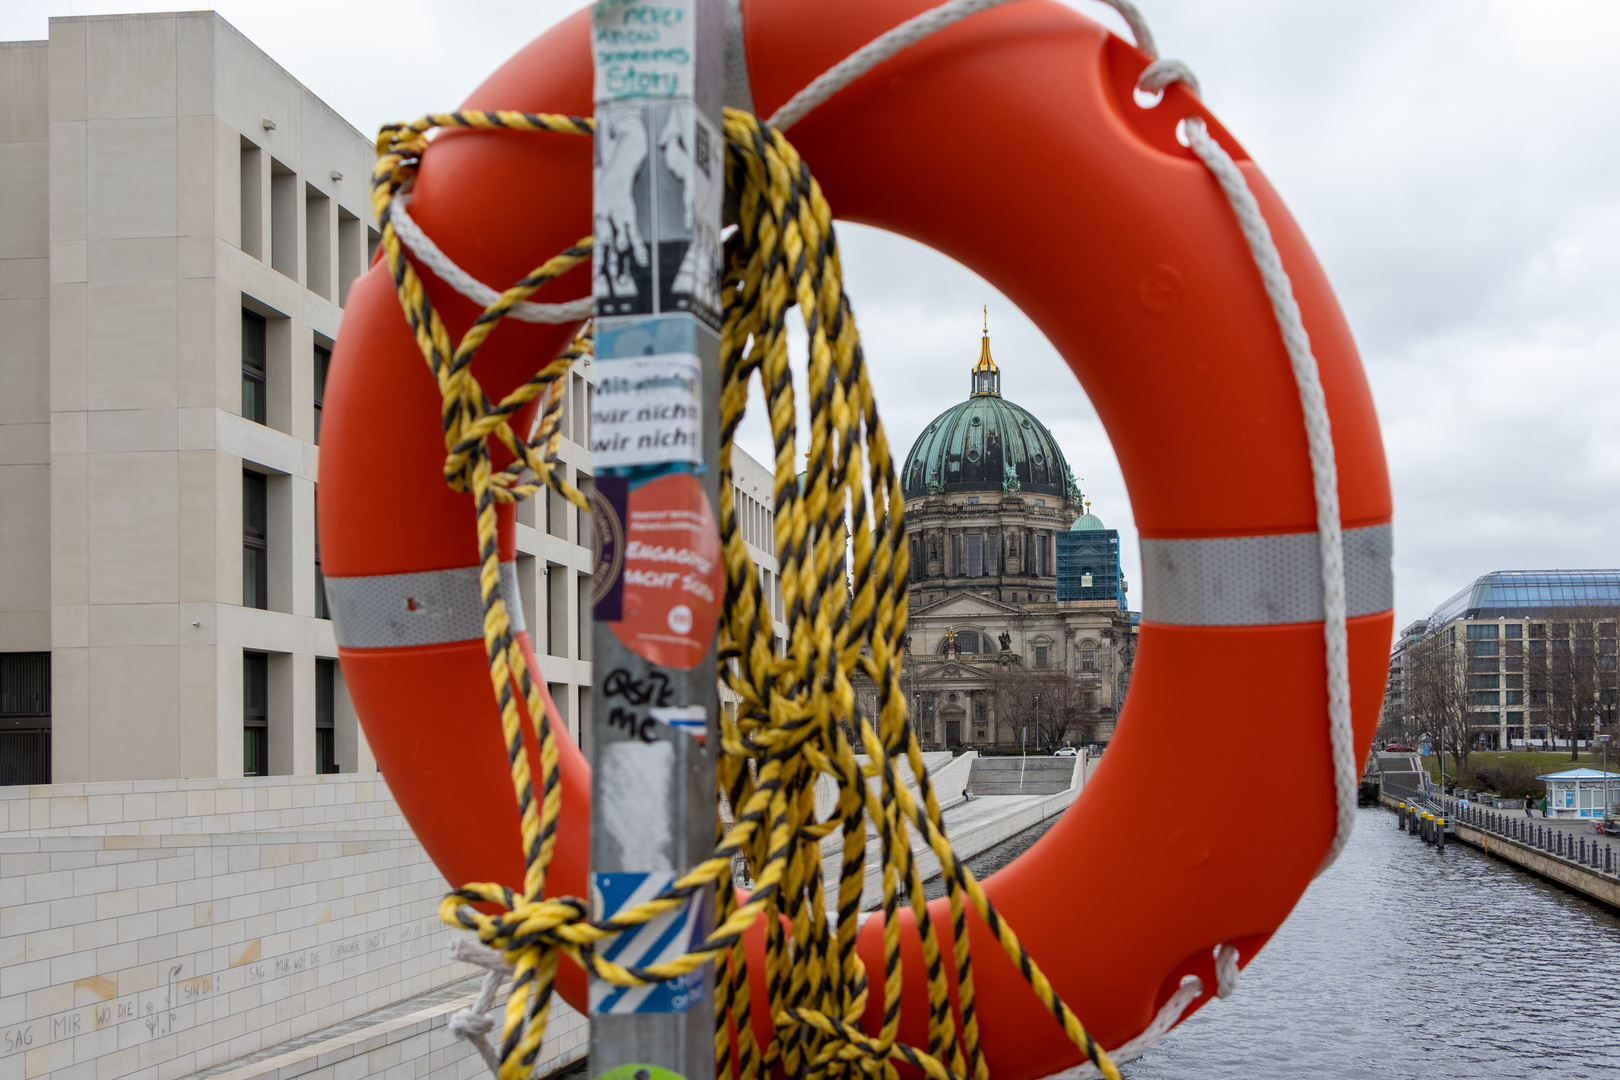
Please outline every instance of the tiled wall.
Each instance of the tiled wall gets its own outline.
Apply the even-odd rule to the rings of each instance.
[[[445,957],[450,931],[439,923],[435,908],[447,885],[408,830],[378,775],[345,775],[0,788],[0,877],[0,1080],[173,1080],[337,1025],[464,979],[476,970]],[[435,1045],[437,1068],[412,1060],[405,1075],[462,1079],[477,1060],[465,1043]],[[564,1008],[544,1057],[582,1052],[581,1023]],[[347,1056],[345,1079],[369,1075],[362,1062],[397,1071],[399,1052],[380,1048]]]

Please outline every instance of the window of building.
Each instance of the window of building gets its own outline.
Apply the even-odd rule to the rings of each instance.
[[[298,205],[300,193],[297,175],[283,163],[271,158],[271,264],[273,269],[296,282],[299,273],[298,258]]]
[[[0,653],[0,786],[50,783],[51,749],[51,654],[47,652]]]
[[[985,534],[985,567],[987,575],[994,576],[998,573],[999,553],[999,532],[992,531]]]
[[[1036,668],[1043,669],[1048,667],[1048,647],[1044,645],[1037,645],[1034,649],[1034,664]]]
[[[1510,674],[1505,677],[1503,685],[1509,689],[1523,689],[1524,685],[1524,676],[1521,674]]]
[[[1511,705],[1520,705],[1524,704],[1524,692],[1521,690],[1507,690],[1503,692],[1505,697],[1504,704]]]
[[[263,213],[262,150],[244,138],[240,141],[239,162],[240,249],[247,255],[263,260]]]
[[[966,554],[966,574],[970,577],[976,577],[983,576],[983,537],[981,533],[968,533],[965,538]]]
[[[590,511],[576,506],[575,510],[576,522],[576,544],[583,547],[590,548],[593,542],[591,532],[592,515]],[[580,472],[575,474],[575,486],[582,491],[587,491],[592,479],[589,474]]]
[[[324,390],[330,365],[331,353],[329,349],[317,342],[313,349],[313,403],[314,443],[319,444],[321,430]]]
[[[322,619],[330,619],[324,582],[324,574],[322,569],[320,536],[318,515],[319,513],[318,488],[317,484],[314,505],[314,551],[315,617]]]
[[[1468,625],[1466,635],[1468,639],[1497,639],[1499,635],[1499,627],[1495,624],[1480,624],[1476,623]]]
[[[1614,622],[1603,622],[1598,624],[1597,629],[1597,635],[1599,638],[1612,639],[1617,639],[1617,624]]]
[[[1548,636],[1552,639],[1557,640],[1567,640],[1570,635],[1570,623],[1559,622],[1550,624]]]
[[[1499,675],[1467,675],[1467,689],[1474,690],[1498,689],[1500,686]]]
[[[328,658],[316,658],[315,744],[316,756],[316,770],[318,774],[338,773],[340,769],[335,759],[335,733],[336,661]]]
[[[1504,626],[1504,637],[1508,639],[1521,639],[1523,636],[1523,625],[1518,623],[1511,623]]]
[[[268,655],[256,652],[243,652],[243,776],[269,776],[268,755]]]
[[[241,414],[244,418],[263,424],[267,422],[267,405],[266,382],[267,346],[266,319],[256,313],[244,309],[242,313],[241,334],[241,357],[242,379]]]
[[[338,210],[339,280],[339,306],[345,306],[349,289],[354,280],[363,272],[364,267],[361,260],[364,243],[363,226],[360,220],[340,205]]]
[[[1546,631],[1545,624],[1533,623],[1529,627],[1529,632],[1528,636],[1533,639],[1546,637]]]
[[[1499,645],[1496,640],[1480,640],[1476,639],[1469,642],[1469,655],[1483,657],[1493,657],[1498,655]],[[1490,628],[1494,630],[1495,626]]]
[[[267,477],[260,473],[244,470],[242,496],[243,532],[243,607],[268,609],[268,565],[267,536],[268,522]]]
[[[567,595],[569,571],[563,565],[547,563],[545,579],[547,631],[547,650],[550,655],[564,657],[569,656],[568,647],[569,626],[566,617]]]
[[[1509,657],[1522,656],[1524,652],[1524,643],[1522,639],[1517,640],[1508,640],[1503,642],[1503,646],[1504,654]]]
[[[333,300],[332,283],[332,255],[332,204],[327,196],[311,185],[305,184],[305,236],[306,288],[326,299]]]
[[[1500,694],[1496,691],[1469,691],[1468,696],[1468,702],[1470,706],[1492,706],[1499,705]]]
[[[963,654],[976,654],[980,652],[980,641],[979,634],[973,630],[958,631],[957,638],[958,650]]]
[[[1508,657],[1504,662],[1505,670],[1509,672],[1523,672],[1525,668],[1525,662],[1523,656],[1517,657]]]
[[[1467,671],[1471,673],[1484,672],[1494,672],[1498,670],[1499,662],[1495,657],[1470,657],[1467,661]]]
[[[1083,710],[1090,711],[1096,709],[1096,691],[1087,689],[1080,692],[1081,706]]]
[[[1093,672],[1097,670],[1096,663],[1096,651],[1093,649],[1081,649],[1080,670],[1084,672]]]

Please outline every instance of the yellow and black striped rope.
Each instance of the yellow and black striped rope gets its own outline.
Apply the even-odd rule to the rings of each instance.
[[[526,872],[522,892],[494,883],[468,884],[443,898],[441,916],[501,952],[515,970],[500,1045],[501,1080],[525,1080],[540,1050],[560,953],[616,986],[643,986],[715,964],[717,1077],[757,1080],[770,1068],[807,1080],[896,1076],[897,1065],[910,1065],[934,1080],[988,1080],[979,1038],[967,921],[969,907],[979,915],[1070,1039],[1111,1080],[1119,1075],[951,850],[900,688],[908,567],[901,488],[873,396],[842,276],[830,209],[804,163],[783,136],[752,115],[726,110],[727,184],[736,199],[739,226],[726,244],[721,345],[720,523],[726,579],[717,676],[741,699],[734,715],[722,714],[717,793],[735,813],[710,856],[657,897],[607,919],[591,920],[582,899],[542,897],[560,803],[555,725],[515,644],[498,586],[495,506],[551,487],[583,508],[585,500],[555,469],[563,373],[591,348],[588,334],[500,402],[491,403],[471,373],[474,354],[516,302],[591,256],[590,237],[537,267],[485,309],[455,347],[391,225],[391,199],[408,188],[436,127],[589,134],[590,119],[546,114],[468,111],[434,115],[381,130],[373,182],[385,258],[409,324],[441,392],[447,483],[474,496],[488,660],[520,810]],[[737,526],[730,453],[756,374],[760,378],[775,444],[775,545],[789,637],[783,655],[773,649],[771,608]],[[716,925],[701,948],[667,963],[631,968],[604,959],[598,943],[684,905],[694,892],[717,888]],[[883,1020],[876,1034],[861,1028],[871,984],[855,947],[870,824],[882,850]],[[909,905],[921,935],[930,1006],[926,1049],[898,1041],[901,988],[899,912]],[[938,857],[947,887],[961,1023],[952,1009],[943,955],[910,846],[916,833]],[[797,306],[808,336],[809,449],[801,485],[794,383],[787,349],[787,318]],[[775,1034],[762,1048],[753,1037],[749,985],[763,978]],[[836,835],[842,844],[835,912],[828,919],[820,842]],[[541,791],[537,801],[516,702],[521,697],[538,727]],[[764,917],[767,970],[750,973],[742,934]],[[879,688],[875,716],[858,710],[850,678],[860,670]],[[532,441],[511,430],[511,415],[538,397],[541,417]],[[814,789],[823,775],[838,786],[836,808],[818,819]],[[745,901],[729,885],[738,859],[756,878]],[[491,440],[506,448],[512,464],[493,469]],[[899,772],[902,761],[916,779],[918,801]]]

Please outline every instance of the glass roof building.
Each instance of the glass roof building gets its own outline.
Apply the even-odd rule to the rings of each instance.
[[[1438,628],[1458,619],[1521,619],[1555,615],[1561,610],[1585,607],[1620,607],[1620,570],[1547,570],[1543,571],[1497,571],[1483,575],[1436,608],[1429,620],[1430,628]]]

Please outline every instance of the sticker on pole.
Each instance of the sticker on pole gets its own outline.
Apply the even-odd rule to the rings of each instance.
[[[673,960],[701,945],[709,921],[704,891],[689,896],[686,905],[657,916],[641,926],[622,932],[598,951],[601,958],[628,967],[645,967]],[[701,967],[666,982],[640,987],[621,987],[592,976],[589,989],[589,1014],[683,1013],[706,999],[705,968]],[[592,919],[604,919],[652,899],[674,882],[676,876],[670,873],[598,872],[591,874]]]
[[[710,650],[718,620],[720,598],[724,587],[717,525],[708,498],[698,478],[688,473],[670,473],[634,487],[628,495],[622,580],[622,619],[609,625],[620,641],[642,658],[665,667],[689,670],[702,662]]]
[[[593,618],[598,621],[616,621],[622,617],[622,574],[625,543],[624,524],[628,494],[628,481],[621,477],[598,476],[591,482],[588,497],[592,511],[592,527],[591,531],[593,564],[592,591]]]
[[[597,360],[598,381],[593,400],[591,442],[594,465],[599,468],[702,462],[702,380],[700,360],[691,352]]]

